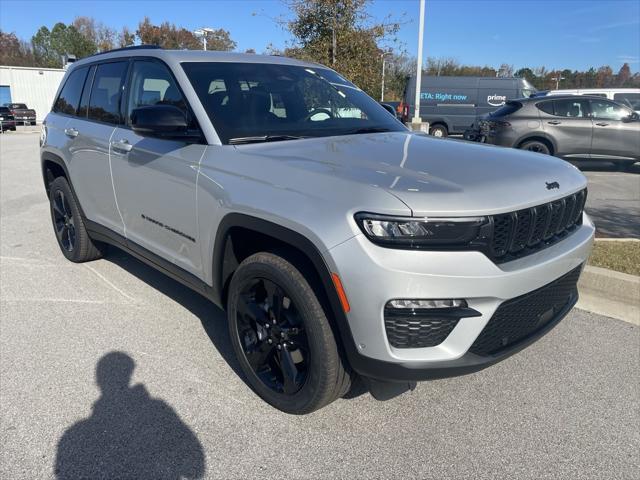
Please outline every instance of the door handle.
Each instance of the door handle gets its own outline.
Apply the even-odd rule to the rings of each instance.
[[[596,123],[597,127],[598,126],[604,127],[609,125],[609,123],[601,122],[600,123]]]
[[[78,130],[77,130],[74,128],[65,128],[64,131],[65,135],[71,138],[74,138],[78,136],[79,134]]]
[[[562,123],[563,122],[556,120],[552,120],[554,121],[548,121],[547,123],[551,125],[558,125]]]
[[[112,141],[110,145],[115,150],[117,150],[123,152],[130,152],[132,148],[132,145],[125,139],[121,139],[123,140],[116,141]]]

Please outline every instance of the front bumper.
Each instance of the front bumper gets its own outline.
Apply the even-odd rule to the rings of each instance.
[[[482,355],[471,353],[470,349],[501,305],[507,301],[541,288],[584,264],[590,253],[594,232],[594,226],[585,214],[581,227],[559,243],[530,255],[498,266],[480,252],[434,252],[387,249],[374,245],[361,234],[330,250],[332,267],[341,277],[351,308],[347,319],[357,354],[349,356],[352,367],[362,375],[386,381],[411,381],[460,375],[477,371],[510,356],[542,336],[560,321],[577,301],[577,296],[566,303],[560,311],[554,311],[553,318],[526,338],[505,348],[494,354]],[[389,300],[399,298],[434,299],[465,299],[469,307],[479,312],[479,316],[461,319],[443,342],[436,346],[420,348],[395,348],[388,341],[384,319],[384,306]]]

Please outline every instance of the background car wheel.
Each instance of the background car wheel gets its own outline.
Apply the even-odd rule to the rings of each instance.
[[[548,145],[541,141],[535,140],[527,141],[520,145],[520,149],[521,149],[543,154],[550,155],[551,153]]]
[[[300,271],[285,259],[272,253],[261,252],[253,255],[244,260],[233,275],[229,288],[228,304],[228,315],[231,340],[239,362],[249,384],[256,393],[275,408],[290,414],[305,414],[321,408],[347,393],[351,383],[350,373],[343,360],[326,315],[312,288]]]
[[[64,177],[58,177],[51,184],[49,192],[51,217],[55,234],[62,253],[70,261],[78,263],[94,260],[101,257],[104,246],[92,241],[86,229],[80,213],[77,201],[74,196],[67,181]]]
[[[435,137],[442,138],[444,138],[448,136],[448,131],[446,127],[442,125],[435,125],[429,128],[429,134]]]
[[[618,166],[619,171],[627,171],[631,169],[636,163],[635,161],[620,161],[617,166]]]

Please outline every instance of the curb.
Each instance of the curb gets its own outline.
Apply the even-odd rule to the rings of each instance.
[[[587,265],[584,269],[578,284],[580,297],[576,307],[585,310],[598,314],[607,316],[640,326],[640,277],[611,270]]]
[[[598,242],[640,242],[640,239],[634,238],[597,238],[596,236],[595,241]]]

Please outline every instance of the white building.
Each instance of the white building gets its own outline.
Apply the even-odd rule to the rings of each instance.
[[[65,69],[23,67],[15,66],[0,66],[0,105],[7,103],[24,103],[30,108],[35,110],[38,124],[42,121],[50,110],[60,83],[65,73]]]

